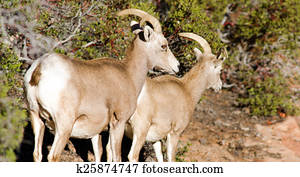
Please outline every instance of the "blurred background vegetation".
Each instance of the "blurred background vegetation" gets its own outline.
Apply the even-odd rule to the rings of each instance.
[[[0,8],[1,17],[0,26],[1,30],[0,51],[0,161],[16,161],[15,153],[23,136],[23,128],[29,120],[26,110],[26,104],[23,86],[23,76],[29,66],[26,61],[34,60],[46,53],[53,51],[86,60],[99,57],[108,56],[121,60],[125,55],[126,48],[134,37],[129,28],[130,20],[139,18],[133,17],[120,18],[115,15],[117,11],[127,8],[136,8],[146,11],[160,19],[164,33],[168,40],[171,49],[181,64],[180,77],[192,67],[195,63],[192,49],[198,45],[192,41],[183,40],[178,37],[178,32],[193,32],[205,38],[213,48],[213,53],[218,54],[222,48],[226,47],[229,53],[229,57],[224,65],[222,77],[225,88],[240,95],[236,106],[247,108],[250,115],[262,118],[271,116],[280,117],[296,114],[299,109],[294,104],[299,98],[299,87],[292,87],[300,83],[299,68],[300,52],[299,48],[300,4],[298,0],[188,0],[127,0],[111,1],[103,0],[95,1],[71,0],[61,1],[44,0],[40,1],[30,0],[0,0]]]

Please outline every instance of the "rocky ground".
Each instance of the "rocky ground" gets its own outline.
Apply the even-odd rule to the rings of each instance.
[[[223,90],[218,93],[211,91],[206,91],[201,102],[196,107],[193,118],[188,127],[181,136],[178,148],[177,160],[180,161],[240,161],[300,161],[300,117],[277,117],[259,118],[254,116],[250,116],[248,108],[240,109],[236,101],[237,95],[229,91]],[[62,161],[94,161],[91,144],[89,140],[79,140],[73,139],[65,149],[62,155]],[[33,137],[30,125],[25,129],[24,138],[21,149],[18,153],[18,161],[32,161],[33,143]],[[151,144],[146,144],[141,155],[141,161],[156,161]],[[53,134],[46,132],[43,152],[45,161],[53,140]],[[130,140],[125,139],[123,145],[123,150],[124,160],[126,161],[126,155],[130,147]],[[103,144],[107,144],[107,133],[103,133]],[[105,160],[105,152],[102,159]]]
[[[300,117],[280,117],[259,118],[254,116],[250,116],[248,109],[241,109],[236,106],[236,95],[223,89],[222,93],[206,92],[205,98],[196,108],[193,119],[189,126],[183,134],[181,138],[181,146],[188,144],[188,150],[183,156],[184,161],[300,161]]]

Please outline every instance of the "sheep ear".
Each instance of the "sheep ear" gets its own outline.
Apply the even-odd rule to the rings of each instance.
[[[131,31],[135,34],[137,34],[143,31],[143,30],[138,22],[134,21],[131,21],[130,25],[131,27]]]
[[[193,49],[196,56],[197,60],[199,60],[199,58],[204,54],[197,48],[195,48]]]
[[[146,25],[144,28],[144,34],[143,32],[145,41],[148,41],[146,42],[150,41],[151,35],[152,35],[154,31],[153,30],[150,26]]]

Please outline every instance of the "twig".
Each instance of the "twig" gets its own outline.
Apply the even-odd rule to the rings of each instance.
[[[236,84],[235,83],[231,84],[223,83],[222,87],[225,88],[230,88],[236,86]]]
[[[89,46],[97,43],[99,41],[92,41],[82,46],[82,48],[84,48],[89,47]]]
[[[231,42],[230,40],[229,40],[225,38],[229,35],[226,33],[222,33],[219,28],[218,30],[217,28],[217,32],[219,37],[222,42],[227,44]]]
[[[81,21],[82,23],[82,17],[88,14],[93,8],[95,4],[94,5],[94,1],[92,1],[92,4],[88,10],[84,13],[82,13],[81,9],[78,10],[76,14],[71,20],[71,24],[72,24],[74,19],[77,18],[78,18],[78,22],[76,27],[72,33],[65,39],[56,43],[52,48],[52,50],[53,50],[60,45],[61,45],[67,42],[73,38],[79,30],[82,24]]]
[[[232,12],[230,8],[232,5],[233,4],[228,4],[226,7],[226,11],[224,16],[220,24],[221,27],[224,26],[225,23],[229,20],[230,20],[230,14],[232,14]],[[228,33],[224,33],[220,31],[222,30],[218,29],[217,28],[217,32],[221,41],[227,44],[231,42],[231,41],[227,39],[227,36],[230,34]]]
[[[82,25],[82,21],[83,17],[89,13],[95,6],[94,0],[91,0],[92,4],[84,13],[80,7],[75,15],[71,20],[71,34],[63,40],[57,42],[53,39],[34,32],[35,27],[36,23],[28,21],[25,15],[21,13],[21,9],[25,9],[29,14],[32,9],[33,8],[28,6],[20,8],[17,10],[12,10],[0,9],[1,16],[0,17],[0,29],[2,34],[1,37],[2,42],[10,46],[16,54],[20,60],[30,64],[34,61],[28,56],[37,56],[34,54],[43,54],[40,52],[47,52],[45,53],[51,52],[57,47],[71,40],[75,36],[76,36]],[[82,47],[87,47],[97,42],[98,41],[92,41]],[[44,0],[38,3],[45,6],[50,7]],[[16,33],[10,34],[9,29],[16,29],[17,31]],[[77,19],[77,26],[73,25],[74,19]],[[17,37],[20,33],[24,38]],[[21,41],[24,45],[19,45]],[[30,48],[28,47],[28,43],[30,44]]]
[[[71,35],[70,35],[65,39],[56,43],[52,48],[51,50],[53,50],[60,45],[61,45],[67,42],[73,38],[74,37],[81,26],[81,18],[82,12],[78,13],[80,14],[78,21],[78,23],[75,29],[72,33]]]
[[[1,15],[0,20],[0,22],[2,34],[3,41],[2,42],[7,45],[10,45],[11,43],[8,37],[8,35],[5,29],[5,25],[3,21],[3,17]],[[0,13],[2,13],[1,10]]]
[[[20,61],[24,61],[26,63],[31,65],[35,60],[29,59],[31,58],[18,57]]]
[[[91,1],[92,4],[88,10],[83,14],[83,16],[87,15],[94,7],[95,5],[94,0]]]
[[[78,11],[77,11],[75,16],[71,18],[71,25],[73,24],[73,20],[76,18],[81,18],[82,13],[80,8],[79,7]],[[73,31],[73,29],[70,30]],[[73,27],[74,26],[72,26],[72,27]]]
[[[27,43],[25,38],[24,41],[23,45],[24,45],[22,52],[25,57],[28,57],[27,52]]]

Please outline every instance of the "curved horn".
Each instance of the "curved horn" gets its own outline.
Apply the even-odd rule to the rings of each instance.
[[[138,16],[142,18],[141,22],[143,22],[147,21],[151,23],[153,25],[154,31],[161,33],[162,31],[162,29],[160,23],[156,18],[149,14],[141,10],[137,9],[127,9],[123,10],[117,13],[118,16],[130,15],[134,15]]]
[[[194,40],[198,42],[202,47],[204,51],[204,53],[206,53],[211,54],[212,52],[211,53],[211,48],[207,41],[203,38],[202,37],[197,35],[193,33],[179,33],[179,36],[186,37]]]

